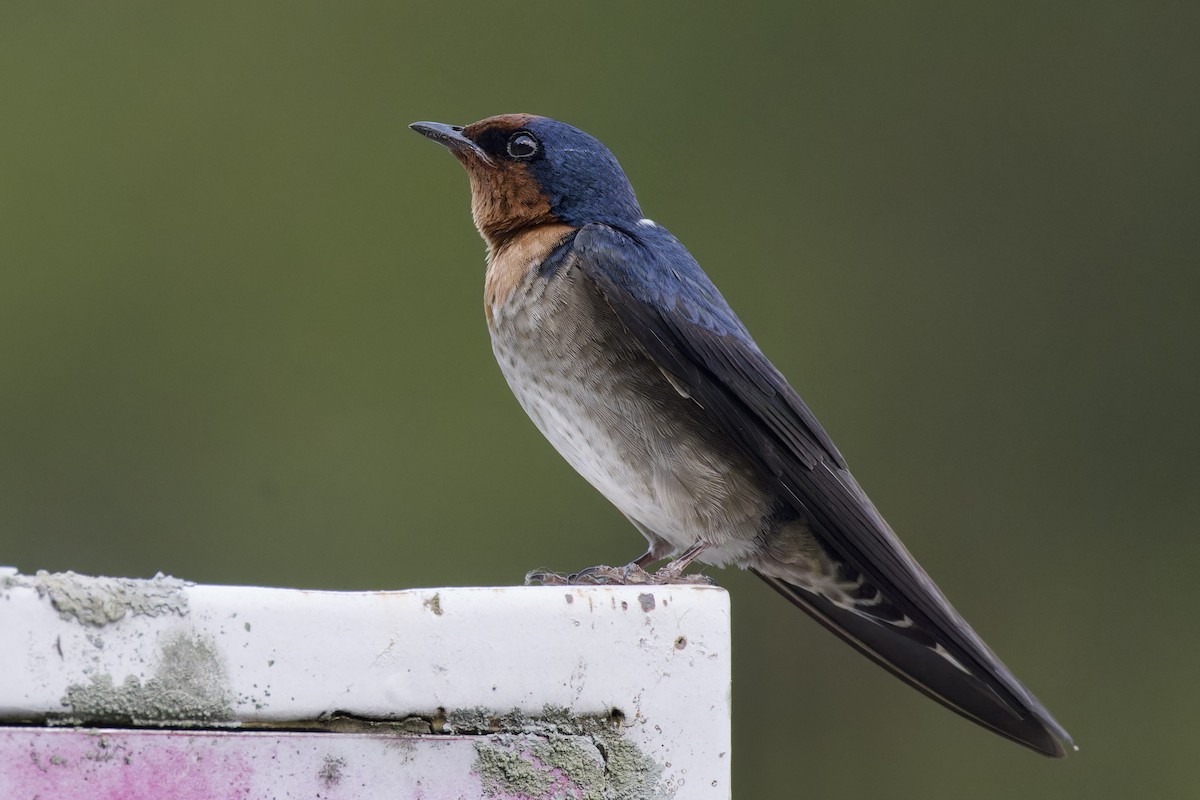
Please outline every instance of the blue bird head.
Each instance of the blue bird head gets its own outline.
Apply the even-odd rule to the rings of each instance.
[[[603,143],[580,129],[552,119],[526,114],[510,114],[486,118],[465,127],[423,121],[410,125],[417,132],[448,147],[468,171],[472,189],[472,211],[476,226],[493,250],[517,232],[541,224],[563,223],[576,227],[596,222],[627,228],[643,216],[629,181],[614,156]]]

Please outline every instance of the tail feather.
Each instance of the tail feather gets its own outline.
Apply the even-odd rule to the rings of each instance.
[[[1048,712],[989,652],[984,654],[990,662],[989,674],[978,675],[906,630],[880,623],[817,594],[777,578],[752,570],[776,590],[854,648],[913,687],[959,714],[996,733],[1044,755],[1058,758],[1075,749],[1070,737]],[[997,685],[1008,691],[997,691]]]

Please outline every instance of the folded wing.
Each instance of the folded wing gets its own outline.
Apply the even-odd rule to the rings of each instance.
[[[907,619],[901,627],[872,617],[801,586],[760,573],[767,582],[848,643],[913,686],[966,717],[1045,755],[1061,757],[1073,746],[1068,734],[995,656],[953,608],[897,538],[847,470],[844,460],[804,402],[754,343],[748,332],[685,248],[662,228],[624,232],[600,224],[582,227],[573,244],[573,263],[597,288],[649,357],[702,407],[714,423],[807,521],[826,552],[884,598],[890,613]]]

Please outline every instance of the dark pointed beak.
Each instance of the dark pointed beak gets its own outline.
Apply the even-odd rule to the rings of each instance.
[[[477,144],[463,134],[464,127],[434,122],[423,121],[410,124],[411,129],[457,153],[471,152],[486,162],[491,164],[491,159]]]

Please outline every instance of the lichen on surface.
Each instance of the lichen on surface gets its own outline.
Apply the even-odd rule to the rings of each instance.
[[[71,684],[61,702],[70,710],[54,721],[69,724],[114,724],[165,723],[205,725],[233,719],[232,694],[225,668],[215,643],[206,637],[177,633],[166,640],[153,676],[144,682],[131,674],[118,686],[109,674],[93,675],[88,684]]]
[[[188,615],[187,597],[183,590],[193,584],[160,573],[150,580],[86,576],[71,572],[53,573],[42,570],[31,576],[14,576],[5,579],[5,587],[26,586],[35,589],[40,597],[47,598],[63,619],[99,627],[121,620],[127,615],[161,616],[165,614]]]
[[[554,798],[577,798],[581,800],[664,800],[674,795],[662,782],[662,768],[621,733],[621,715],[612,713],[596,715],[572,714],[566,709],[547,707],[541,716],[528,716],[516,711],[488,718],[487,728],[496,733],[477,743],[475,768],[486,796],[492,798],[528,798],[532,800],[550,800]],[[448,713],[449,718],[480,720],[478,709]]]

